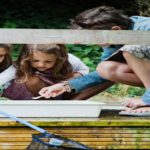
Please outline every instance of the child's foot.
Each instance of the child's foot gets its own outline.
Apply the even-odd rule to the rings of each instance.
[[[138,117],[150,117],[150,107],[146,106],[143,107],[134,109],[130,109],[119,112],[119,115],[127,116]]]
[[[130,108],[134,108],[143,106],[147,106],[146,105],[141,98],[125,98],[123,102],[123,105]]]
[[[138,116],[150,116],[150,88],[148,89],[147,89],[142,97],[138,98],[126,98],[123,103],[124,105],[125,106],[130,108],[132,109],[128,109],[120,112],[119,114],[122,115]]]
[[[139,113],[150,112],[150,107],[146,106],[148,107],[142,107],[134,109],[128,109],[120,112],[124,112],[135,113]]]

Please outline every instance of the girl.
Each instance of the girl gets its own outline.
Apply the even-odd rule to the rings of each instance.
[[[11,51],[11,45],[9,44],[0,44],[0,73],[4,71],[6,69],[12,64]]]
[[[42,44],[34,45],[36,44],[31,44],[29,45],[24,45],[22,48],[21,53],[15,65],[16,69],[16,76],[14,80],[12,80],[10,84],[3,94],[3,97],[7,97],[7,98],[16,100],[18,99],[22,99],[26,100],[28,99],[32,99],[33,96],[37,96],[40,89],[48,85],[52,85],[63,80],[67,80],[67,79],[76,77],[81,76],[85,74],[89,71],[88,67],[83,64],[79,59],[69,53],[69,57],[65,46],[60,44]]]
[[[139,49],[143,51],[143,47],[138,45],[133,48],[132,45],[126,47],[118,51],[119,52],[117,58],[116,55],[111,55],[123,46],[118,44],[117,46],[111,45],[103,45],[104,52],[101,59],[103,60],[97,67],[96,71],[90,73],[82,77],[68,81],[68,86],[70,86],[70,90],[74,89],[77,92],[79,92],[95,85],[102,84],[109,81],[112,81],[131,85],[138,86],[145,86],[149,90],[149,85],[148,78],[147,74],[149,74],[149,62],[145,62],[141,63],[143,67],[143,70],[141,70],[142,76],[137,70],[139,67],[135,63],[139,64],[142,60],[137,57],[131,57],[131,55],[127,55],[128,51],[133,51]],[[105,6],[101,6],[99,7],[90,9],[80,13],[71,21],[71,28],[78,29],[104,30],[146,30],[146,31],[150,30],[150,17],[135,16],[129,17],[113,7]],[[47,97],[55,96],[61,94],[66,91],[65,87],[67,83],[61,83],[50,87],[44,88],[40,91],[40,95]],[[144,106],[150,104],[150,98],[146,98],[146,96],[150,95],[147,91],[144,95],[145,100],[141,99],[128,101],[125,105],[129,107]],[[149,51],[149,47],[144,47],[144,51]],[[150,108],[140,108],[144,111],[150,109]],[[125,51],[122,56],[121,51]],[[128,59],[131,59],[130,64]],[[77,83],[81,83],[80,85]]]
[[[10,68],[8,67],[12,64],[11,51],[11,45],[9,44],[0,44],[0,75],[5,69]],[[2,84],[0,84],[0,92],[1,94],[4,88],[2,85],[3,85],[3,78],[4,77],[0,78],[0,82],[2,82]]]

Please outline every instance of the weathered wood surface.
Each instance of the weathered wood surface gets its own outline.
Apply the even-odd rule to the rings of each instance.
[[[70,44],[120,44],[142,44],[149,45],[150,33],[149,31],[132,31],[126,30],[128,31],[118,30],[112,30],[114,31],[106,30],[77,30],[57,29],[0,29],[0,43],[4,43],[21,44],[38,44],[51,43]]]
[[[62,119],[56,118],[56,120],[50,118],[28,119],[33,123],[40,126],[51,133],[63,136],[77,141],[87,145],[95,149],[150,149],[150,121],[149,117],[143,118],[145,117],[128,117],[118,116],[117,112],[103,111],[101,117],[96,120],[96,118],[86,118],[84,121],[84,118],[70,118]],[[7,121],[9,120],[3,118],[0,122],[0,149],[9,150],[13,149],[18,150],[16,149],[24,150],[31,141],[31,135],[39,132],[29,128],[12,121]]]
[[[150,127],[148,128],[140,128],[124,127],[118,128],[120,127],[74,127],[70,128],[66,127],[45,127],[45,129],[52,133],[66,137],[77,141],[87,145],[95,149],[107,149],[116,148],[125,149],[129,148],[133,149],[134,148],[138,149],[145,148],[149,149],[150,147],[150,135],[149,137],[150,131]],[[31,134],[33,134],[38,133],[30,129],[22,127],[16,128],[10,128],[6,127],[8,128],[1,128],[0,133],[0,149],[25,149],[27,145],[31,142]]]

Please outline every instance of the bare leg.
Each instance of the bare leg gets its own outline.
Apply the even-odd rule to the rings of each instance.
[[[128,64],[120,63],[121,62],[109,61],[106,61],[102,62],[98,65],[97,70],[97,71],[100,75],[106,79],[108,79],[108,80],[124,84],[135,86],[143,86],[143,85],[141,81],[135,73],[129,68]]]
[[[129,66],[140,79],[144,85],[146,89],[147,88],[150,88],[150,76],[149,78],[150,72],[150,63],[149,61],[145,61],[136,57],[132,55],[127,52],[124,52],[124,57],[126,60]]]
[[[126,52],[124,52],[124,56],[130,68],[133,70],[143,83],[146,89],[150,88],[150,76],[149,78],[150,70],[150,63],[149,61],[145,61],[138,58]],[[141,98],[127,98],[125,102],[125,106],[130,107],[137,107],[144,106],[146,105]],[[144,107],[142,108],[133,110],[131,111],[134,112],[144,112],[149,110],[150,112],[150,107]],[[130,110],[125,110],[129,112],[132,110]]]

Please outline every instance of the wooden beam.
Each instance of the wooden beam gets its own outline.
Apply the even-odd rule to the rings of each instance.
[[[42,44],[51,43],[70,44],[119,44],[139,44],[150,45],[150,32],[148,31],[133,31],[125,30],[127,31],[119,30],[112,31],[108,30],[77,30],[57,29],[8,29],[2,28],[4,29],[0,29],[0,43],[24,44]]]

